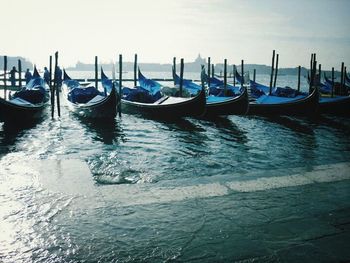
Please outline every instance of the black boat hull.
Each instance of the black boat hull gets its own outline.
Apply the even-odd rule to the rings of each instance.
[[[226,101],[215,103],[207,103],[206,106],[206,111],[205,115],[208,116],[232,115],[243,115],[247,113],[249,108],[249,100],[247,90],[246,88],[243,93],[240,95]]]
[[[29,122],[31,121],[40,119],[43,115],[44,113],[45,103],[41,103],[37,105],[29,106],[24,106],[13,103],[10,101],[5,100],[2,98],[0,98],[0,122],[10,122],[14,123],[19,122]]]
[[[201,92],[195,97],[189,100],[184,101],[171,104],[154,104],[142,103],[134,102],[122,99],[122,105],[121,105],[123,113],[133,113],[145,115],[155,118],[164,119],[171,119],[185,117],[194,116],[199,116],[205,114],[205,106],[206,104],[205,91],[201,89]]]
[[[350,116],[350,96],[346,96],[341,100],[330,101],[324,102],[320,102],[319,105],[319,111],[320,113],[329,114],[341,115],[346,116]]]
[[[92,119],[111,119],[115,118],[117,111],[117,96],[114,88],[112,91],[106,98],[102,100],[97,103],[89,105],[87,104],[76,104],[71,102],[65,97],[68,108],[75,114],[83,118]]]
[[[304,98],[299,100],[286,103],[267,104],[249,103],[249,109],[248,114],[251,115],[312,115],[318,113],[319,103],[319,92],[316,87],[310,95]]]

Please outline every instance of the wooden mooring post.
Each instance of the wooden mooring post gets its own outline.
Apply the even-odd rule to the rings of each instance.
[[[253,80],[255,83],[256,79],[256,69],[254,69],[253,72]]]
[[[179,97],[182,97],[183,81],[184,67],[184,60],[185,59],[181,58],[180,63],[180,80],[179,93]]]
[[[274,68],[275,52],[275,50],[273,50],[272,62],[271,71],[270,78],[269,95],[271,95],[272,91],[273,78]]]
[[[226,97],[227,93],[227,59],[224,59],[224,94]]]
[[[98,89],[98,56],[95,56],[95,88]]]
[[[212,58],[208,57],[208,72],[207,76],[208,74],[207,81],[208,88],[210,88],[210,80],[211,66],[211,59]]]
[[[341,65],[341,74],[340,89],[340,94],[338,95],[342,95],[345,94],[344,83],[345,85],[344,81],[345,77],[344,79],[344,62],[342,62]]]
[[[300,92],[300,82],[301,78],[300,80],[301,74],[301,67],[299,64],[298,69],[298,78],[297,91]]]
[[[277,78],[278,72],[278,68],[279,58],[279,54],[276,55],[276,60],[275,73],[273,86],[275,89],[276,85]]]
[[[19,88],[23,87],[22,86],[22,68],[21,61],[19,58],[18,62],[18,66],[19,80]]]
[[[242,79],[241,84],[241,88],[243,88],[244,80],[244,60],[241,60],[241,73]]]
[[[134,57],[134,87],[138,86],[137,85],[137,54],[135,54]]]
[[[332,67],[332,86],[331,97],[334,97],[334,67]]]
[[[119,54],[119,98],[118,109],[119,117],[121,117],[121,112],[122,108],[121,104],[122,90],[122,54]]]
[[[60,112],[60,99],[59,95],[58,78],[57,80],[58,74],[58,53],[56,50],[55,55],[55,62],[54,79],[54,85],[56,92],[57,108],[58,117],[62,116],[61,115]]]
[[[4,56],[4,98],[6,101],[7,89],[7,56]]]
[[[236,73],[237,69],[236,71],[236,66],[234,63],[233,68],[233,85],[236,86]]]
[[[176,85],[175,77],[176,73],[176,57],[173,57],[173,63],[172,70],[172,74],[174,86]]]
[[[211,75],[212,73],[212,78],[214,78],[215,74],[215,67],[213,63],[212,66],[212,70]]]
[[[53,87],[52,82],[53,77],[52,79],[52,57],[50,54],[49,59],[49,82],[48,84],[50,88],[50,91]]]

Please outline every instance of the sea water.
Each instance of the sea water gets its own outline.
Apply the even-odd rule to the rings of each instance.
[[[97,123],[82,120],[70,113],[66,106],[62,105],[61,118],[50,119],[48,107],[46,118],[39,122],[22,127],[0,124],[0,262],[216,262],[239,261],[247,262],[314,261],[345,261],[350,259],[348,246],[349,234],[348,228],[350,209],[350,122],[348,118],[330,116],[306,117],[276,117],[232,116],[209,119],[186,118],[176,121],[161,121],[125,114],[111,122]],[[278,84],[296,87],[296,76],[280,76]],[[68,72],[74,77],[91,78],[93,72]],[[171,78],[166,73],[145,72],[145,76]],[[257,75],[257,81],[268,84],[268,75]],[[189,73],[184,77],[198,79],[196,75]],[[302,79],[302,88],[306,89],[306,80]],[[126,73],[126,77],[132,78],[132,73]]]

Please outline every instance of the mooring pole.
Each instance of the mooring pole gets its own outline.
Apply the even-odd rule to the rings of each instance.
[[[253,80],[255,83],[256,77],[256,69],[254,69],[253,72]]]
[[[58,80],[57,78],[58,74],[57,70],[58,72],[58,53],[56,50],[55,55],[55,62],[54,79],[54,84],[56,92],[57,106],[58,117],[62,116],[60,114],[60,100],[59,93]]]
[[[18,66],[19,78],[19,88],[23,87],[22,86],[22,68],[21,61],[19,58],[18,62]]]
[[[227,96],[227,59],[224,59],[224,95]]]
[[[272,63],[271,71],[270,80],[269,93],[271,96],[272,90],[273,78],[274,68],[275,52],[275,50],[273,50]]]
[[[4,56],[4,98],[6,101],[7,89],[7,56]]]
[[[210,88],[210,80],[211,66],[211,59],[212,58],[208,57],[208,74],[207,78],[208,76],[207,81],[208,88]]]
[[[319,72],[318,84],[320,85],[321,83],[321,72],[322,74],[321,69],[321,64],[319,64],[318,72]]]
[[[137,54],[135,54],[134,59],[134,87],[138,86],[137,85]]]
[[[118,106],[119,117],[121,117],[121,105],[122,89],[122,54],[119,54],[119,108]]]
[[[49,81],[48,85],[49,83],[50,91],[53,87],[52,82],[52,57],[50,54],[49,59]]]
[[[275,71],[274,82],[273,86],[275,89],[276,85],[277,78],[278,72],[278,66],[279,58],[279,54],[277,54],[276,57],[276,64]]]
[[[310,73],[309,88],[309,93],[311,93],[312,85],[313,87],[313,67],[314,57],[314,53],[311,54],[310,67]]]
[[[212,65],[212,78],[214,78],[215,72],[215,67],[213,63]]]
[[[332,67],[332,86],[331,97],[334,97],[334,67]]]
[[[344,90],[344,85],[343,81],[344,77],[344,62],[342,62],[341,67],[341,78],[340,85],[341,83],[340,88],[340,94],[338,95],[343,95],[345,93]]]
[[[50,96],[51,102],[51,117],[53,120],[54,116],[55,102],[55,85],[52,85],[51,82],[51,76],[52,62],[51,64],[52,60],[52,56],[50,56],[50,79],[49,83],[50,91],[51,98]]]
[[[243,88],[244,80],[244,60],[241,60],[241,79],[242,77],[241,82],[241,88]]]
[[[313,65],[313,79],[315,80],[316,74],[317,62],[318,61],[314,60]],[[313,83],[313,87],[315,85],[315,81],[314,80]],[[315,59],[315,56],[314,57]]]
[[[95,56],[95,88],[98,89],[98,56]]]
[[[298,69],[298,78],[297,91],[300,92],[300,83],[301,71],[301,67],[299,64]]]
[[[184,65],[184,60],[185,59],[181,58],[180,67],[180,81],[179,92],[179,96],[182,97],[183,81]]]
[[[175,87],[176,83],[175,79],[176,73],[176,57],[173,57],[173,63],[172,70],[172,74],[174,85]]]
[[[236,86],[236,66],[234,63],[233,68],[233,85]]]

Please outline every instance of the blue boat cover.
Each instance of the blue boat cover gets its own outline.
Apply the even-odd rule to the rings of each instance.
[[[285,87],[277,87],[272,89],[272,91],[271,95],[273,96],[290,98],[294,98],[300,95],[306,96],[308,95],[307,93],[298,91],[287,86]],[[255,98],[258,98],[263,95],[269,95],[269,90],[271,89],[267,86],[258,83],[254,81],[250,80],[251,95]]]
[[[201,86],[195,83],[190,80],[186,79],[183,79],[183,87],[189,92],[191,96],[196,96],[201,89],[202,89]],[[175,85],[180,85],[180,77],[176,74],[174,74]]]
[[[94,87],[92,86],[88,87],[84,87],[80,86],[79,87],[75,87],[70,89],[68,93],[68,100],[72,102],[73,103],[86,103],[98,95],[104,96],[104,94],[99,91]]]
[[[231,97],[235,97],[241,94],[242,92],[242,91],[241,87],[234,86],[229,84],[226,85],[227,92],[225,96],[224,87],[224,82],[221,80],[214,77],[215,78],[210,78],[210,84],[209,91],[209,95],[211,95],[223,97],[227,96]]]
[[[138,78],[139,84],[143,89],[147,90],[150,94],[154,95],[161,90],[162,86],[157,82],[153,80],[149,79],[148,79],[142,74],[140,70],[138,72]]]
[[[34,104],[40,103],[46,101],[47,97],[47,85],[45,81],[40,76],[35,67],[34,72],[34,74],[31,80],[20,90],[14,93],[12,97],[15,98],[20,98]]]
[[[306,97],[303,95],[299,95],[295,97],[292,98],[288,97],[281,97],[270,95],[261,95],[256,101],[256,103],[261,104],[280,104],[293,102],[302,99]]]
[[[156,93],[152,94],[147,90],[142,87],[138,86],[139,87],[131,88],[123,87],[122,92],[122,98],[129,101],[144,103],[153,103],[161,98],[162,96],[159,90]]]

